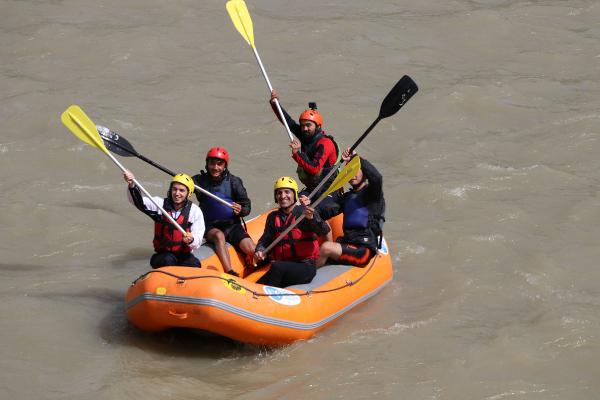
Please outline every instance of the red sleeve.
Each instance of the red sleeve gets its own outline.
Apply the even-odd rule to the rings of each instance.
[[[323,138],[318,141],[316,151],[312,159],[309,159],[306,154],[299,152],[292,155],[292,157],[296,163],[308,173],[314,175],[320,172],[327,161],[329,161],[329,165],[334,165],[337,157],[336,154],[336,149],[334,143],[328,138]]]

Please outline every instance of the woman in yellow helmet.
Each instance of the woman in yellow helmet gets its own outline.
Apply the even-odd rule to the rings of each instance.
[[[128,171],[123,174],[128,186],[128,200],[141,211],[152,218],[155,223],[153,246],[156,253],[151,258],[150,263],[153,268],[158,268],[164,266],[183,266],[200,267],[200,261],[192,254],[192,250],[196,249],[201,245],[205,229],[203,214],[199,207],[193,203],[190,199],[194,191],[194,184],[191,178],[185,174],[178,174],[174,176],[170,184],[169,190],[166,198],[154,197],[155,202],[163,207],[170,215],[188,234],[184,235],[172,225],[151,200],[143,196],[139,189],[134,185],[134,175]]]
[[[285,287],[297,284],[309,283],[316,273],[315,262],[319,254],[319,244],[316,237],[326,234],[330,229],[328,224],[322,220],[312,208],[295,204],[298,200],[298,186],[294,179],[287,177],[282,177],[276,180],[274,187],[275,201],[279,204],[279,209],[271,212],[267,217],[264,232],[257,244],[254,262],[260,262],[266,258],[265,249],[304,213],[305,218],[280,241],[273,249],[271,254],[272,264],[270,270],[256,283],[278,287]]]

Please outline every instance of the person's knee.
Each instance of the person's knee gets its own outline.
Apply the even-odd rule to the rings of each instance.
[[[212,229],[207,233],[206,238],[209,241],[215,244],[221,244],[225,243],[225,236],[223,232],[221,230],[217,229]]]
[[[256,246],[252,239],[247,237],[240,241],[239,246],[242,251],[246,254],[254,254],[255,248]]]
[[[335,243],[328,241],[322,243],[320,249],[320,254],[324,256],[328,256],[332,254],[333,254],[334,248],[334,246],[333,246]]]

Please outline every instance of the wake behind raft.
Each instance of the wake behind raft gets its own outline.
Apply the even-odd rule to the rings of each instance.
[[[393,277],[392,264],[386,241],[382,238],[380,249],[365,268],[339,265],[327,265],[318,269],[312,283],[292,286],[283,289],[255,283],[268,270],[268,266],[244,269],[244,260],[233,248],[229,247],[233,267],[244,278],[239,278],[225,273],[214,251],[207,245],[203,245],[194,253],[202,262],[202,268],[178,267],[164,267],[147,272],[133,282],[126,295],[126,308],[129,321],[139,329],[150,332],[156,332],[176,327],[204,330],[242,342],[260,345],[282,345],[310,338],[349,311],[378,293]],[[256,242],[263,231],[268,212],[247,222],[249,234]],[[329,219],[334,239],[342,234],[342,215]]]

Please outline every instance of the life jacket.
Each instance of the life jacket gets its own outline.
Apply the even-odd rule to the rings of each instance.
[[[233,203],[232,194],[232,186],[230,176],[227,171],[224,172],[224,176],[219,183],[215,183],[209,173],[202,171],[198,183],[199,186],[220,198],[230,203]],[[231,219],[235,217],[233,210],[227,206],[207,195],[201,196],[200,206],[203,212],[205,223],[210,223],[214,221]]]
[[[272,256],[273,260],[286,261],[300,261],[308,259],[316,259],[319,254],[319,245],[316,233],[301,230],[296,226],[287,234],[285,238],[281,240],[273,250]],[[286,216],[281,212],[277,211],[274,220],[275,238],[279,237],[284,230],[296,221],[297,217],[293,211]]]
[[[364,245],[368,246],[374,251],[381,247],[383,235],[382,230],[385,219],[385,202],[367,205],[364,199],[366,192],[362,190],[357,192],[351,192],[344,194],[345,200],[343,204],[343,214],[344,212],[343,225],[344,237],[346,242]]]
[[[347,197],[344,203],[343,212],[344,216],[343,221],[343,231],[355,229],[364,229],[369,227],[369,211],[363,200],[362,192],[351,192],[346,195]]]
[[[191,253],[191,248],[183,242],[184,235],[162,214],[160,219],[155,222],[155,229],[153,243],[155,252]],[[177,218],[173,217],[175,209],[170,198],[165,198],[163,208],[167,211],[186,232],[191,232],[191,225],[189,222],[189,216],[192,204],[192,201],[187,201]]]
[[[319,130],[310,139],[310,141],[302,141],[301,146],[301,150],[309,159],[313,158],[318,146],[321,142],[329,139],[333,142],[335,149],[335,158],[330,156],[326,161],[320,174],[320,176],[326,175],[330,170],[341,158],[341,153],[338,145],[332,136],[325,133],[325,131]],[[303,178],[310,176],[303,168],[299,167],[297,170],[300,179],[303,181]]]

